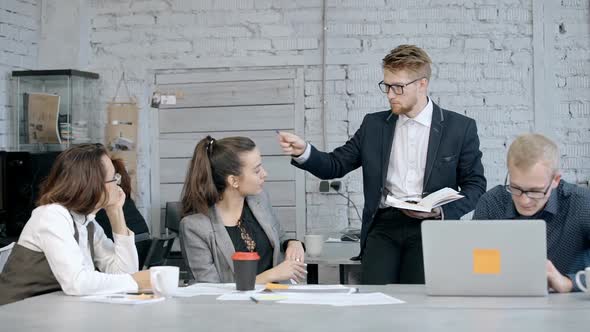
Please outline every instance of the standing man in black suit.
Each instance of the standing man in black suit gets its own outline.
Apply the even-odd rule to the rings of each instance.
[[[457,219],[474,209],[479,197],[487,190],[475,120],[441,108],[428,97],[428,87],[431,74],[431,60],[425,51],[415,45],[400,45],[383,58],[383,80],[378,85],[389,101],[391,109],[366,115],[360,127],[351,139],[331,153],[322,152],[295,135],[284,132],[279,133],[279,142],[284,152],[293,156],[292,164],[313,174],[322,179],[339,178],[362,166],[363,173],[364,205],[361,236],[362,284],[415,283],[424,283],[424,273],[420,222],[425,219]],[[464,198],[426,213],[390,208],[383,203],[388,192],[398,198],[419,197],[445,187],[450,187],[460,191]]]

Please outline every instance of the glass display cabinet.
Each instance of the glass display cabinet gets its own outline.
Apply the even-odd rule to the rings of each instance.
[[[97,117],[98,99],[98,84],[99,74],[90,72],[67,69],[63,70],[36,70],[12,71],[12,82],[13,86],[12,103],[15,108],[13,124],[14,150],[19,151],[39,152],[52,151],[62,151],[74,144],[79,144],[94,141],[91,125]]]

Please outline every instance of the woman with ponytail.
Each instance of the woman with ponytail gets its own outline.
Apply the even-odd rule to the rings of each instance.
[[[260,255],[256,283],[274,282],[292,279],[300,280],[305,278],[304,249],[301,242],[286,238],[274,213],[267,194],[262,189],[267,174],[262,165],[260,153],[252,139],[244,137],[230,137],[217,140],[209,136],[199,142],[195,148],[185,181],[182,196],[183,211],[185,216],[180,223],[180,237],[183,255],[189,266],[195,280],[199,282],[225,283],[234,282],[232,254],[237,251],[255,251]]]

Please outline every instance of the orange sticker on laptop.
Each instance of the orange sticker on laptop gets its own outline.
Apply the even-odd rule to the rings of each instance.
[[[499,250],[495,249],[473,249],[473,274],[501,274],[501,254]]]

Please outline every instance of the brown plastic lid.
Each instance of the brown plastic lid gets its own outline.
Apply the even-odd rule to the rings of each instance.
[[[232,256],[232,260],[259,260],[260,258],[259,254],[256,252],[235,252]]]

